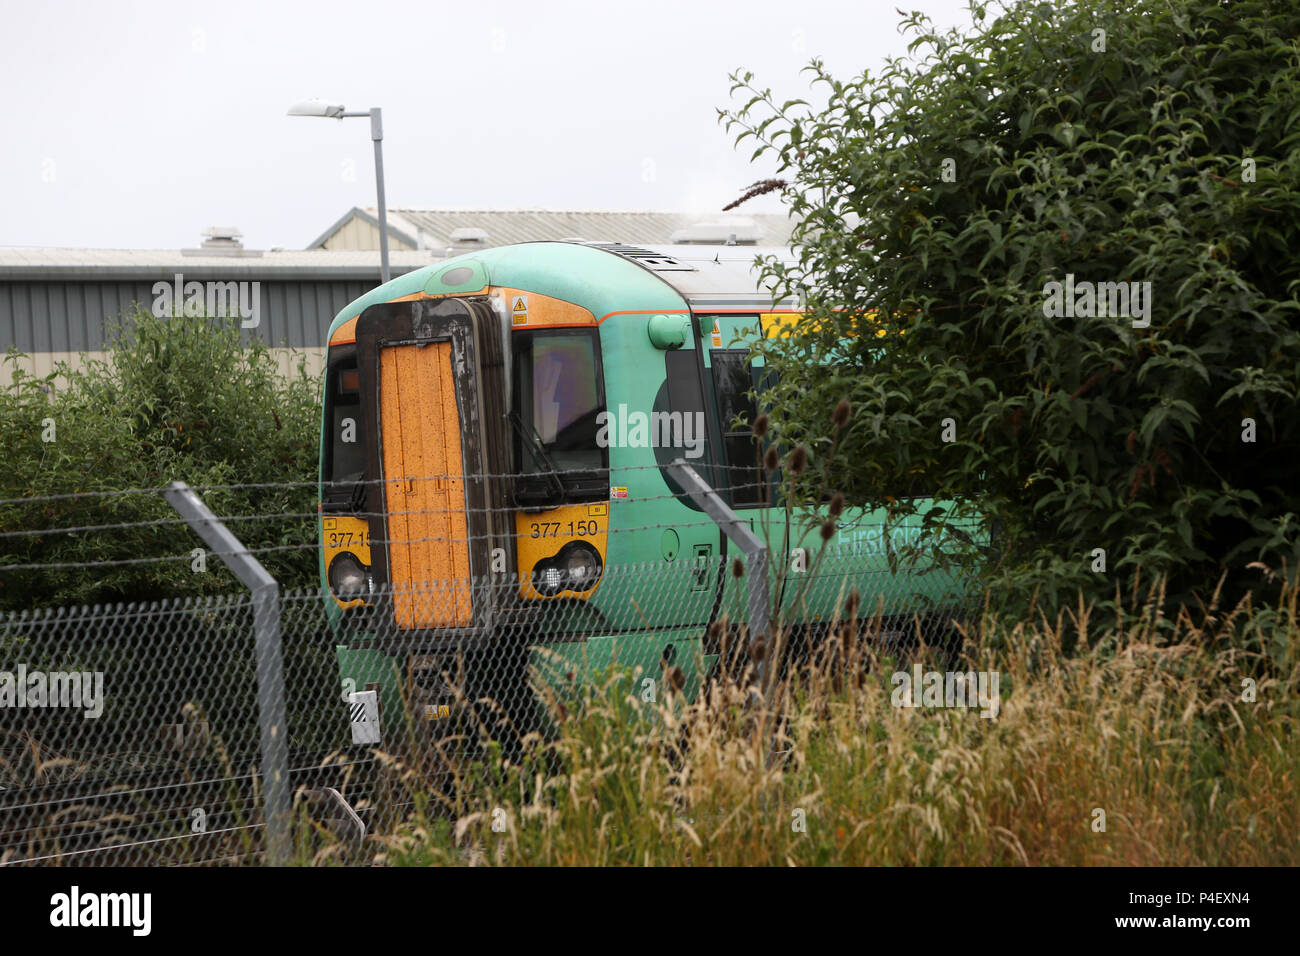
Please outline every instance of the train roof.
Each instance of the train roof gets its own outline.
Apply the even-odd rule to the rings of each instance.
[[[480,263],[490,276],[490,284],[535,291],[578,303],[600,316],[622,307],[619,303],[634,287],[647,308],[671,309],[684,299],[693,310],[791,308],[792,302],[774,303],[772,294],[762,283],[758,259],[774,256],[788,264],[796,261],[790,248],[731,245],[689,245],[637,246],[572,239],[499,246],[454,257],[398,277],[356,299],[337,314],[329,329],[332,338],[334,331],[369,306],[421,294],[430,281],[458,266]]]
[[[792,249],[780,246],[768,247],[729,245],[630,246],[610,243],[583,243],[630,260],[652,271],[687,299],[693,309],[755,303],[767,307],[772,306],[772,293],[762,285],[759,260],[774,257],[788,265],[797,262]]]

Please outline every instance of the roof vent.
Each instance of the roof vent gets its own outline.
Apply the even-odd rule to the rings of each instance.
[[[486,246],[489,241],[489,235],[487,231],[481,228],[473,227],[460,227],[450,233],[449,238],[452,243],[459,246]]]
[[[617,243],[602,243],[595,242],[588,244],[594,248],[598,248],[637,262],[655,271],[697,271],[695,267],[676,259],[669,255],[644,248]]]
[[[670,240],[675,244],[716,245],[757,245],[763,234],[762,229],[753,219],[739,217],[732,219],[698,222],[673,232]]]
[[[237,227],[229,226],[211,226],[203,234],[206,238],[201,245],[205,248],[243,248],[242,239],[242,233]]]
[[[203,232],[204,238],[199,249],[181,249],[182,256],[219,256],[252,257],[263,255],[260,250],[246,250],[242,242],[242,232],[235,226],[211,226]]]

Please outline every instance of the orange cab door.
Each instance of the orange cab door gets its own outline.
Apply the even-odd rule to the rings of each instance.
[[[470,570],[461,428],[452,372],[452,341],[446,340],[429,344],[392,346],[381,350],[379,391],[390,576],[397,627],[401,629],[465,626],[471,623]]]

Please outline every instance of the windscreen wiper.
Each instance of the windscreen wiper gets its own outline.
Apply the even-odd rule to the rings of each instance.
[[[355,482],[352,487],[349,494],[349,509],[354,514],[359,514],[364,511],[366,503],[368,487],[368,483],[363,479]]]
[[[363,478],[354,481],[340,480],[325,482],[326,491],[323,496],[323,510],[329,512],[352,514],[358,514],[365,510],[367,483]]]
[[[526,427],[517,412],[512,410],[506,416],[527,447],[536,464],[540,466],[551,488],[559,499],[563,500],[566,495],[565,487],[552,460],[547,453],[539,435],[537,435],[535,428]]]

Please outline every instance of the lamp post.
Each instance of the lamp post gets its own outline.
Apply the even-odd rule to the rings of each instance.
[[[370,117],[371,135],[374,146],[379,221],[381,264],[381,281],[386,284],[390,279],[389,255],[382,155],[382,110],[377,107],[362,112],[347,112],[343,105],[328,104],[317,99],[297,103],[289,109],[287,115],[333,118]]]

